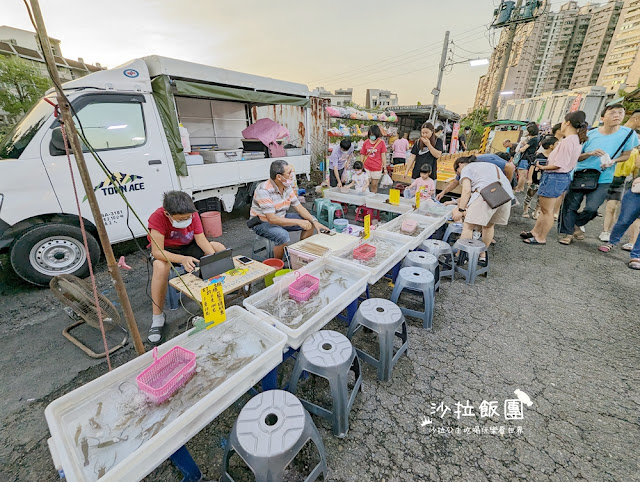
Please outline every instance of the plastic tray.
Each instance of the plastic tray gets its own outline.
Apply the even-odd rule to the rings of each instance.
[[[414,212],[408,212],[396,218],[389,222],[378,226],[376,232],[387,232],[404,236],[411,239],[410,250],[416,249],[421,243],[432,235],[446,222],[444,217],[434,217],[421,215]],[[416,222],[418,226],[416,230],[410,234],[401,231],[401,225],[407,220],[411,220]]]
[[[274,326],[287,335],[288,339],[287,344],[295,349],[301,346],[307,336],[319,330],[340,313],[363,292],[365,291],[370,272],[364,268],[345,263],[340,259],[325,256],[318,259],[297,271],[275,278],[273,285],[247,298],[243,302],[244,306],[250,311],[261,316],[264,321]],[[291,323],[292,319],[284,308],[280,313],[276,312],[275,304],[280,308],[290,305],[293,310],[304,305],[299,305],[288,298],[288,287],[296,279],[296,273],[309,274],[320,279],[319,292],[309,302],[318,304],[298,323]],[[329,269],[334,273],[333,277],[344,279],[344,282],[328,282],[322,274],[325,269]],[[293,311],[293,316],[298,313]]]
[[[370,192],[364,193],[358,193],[353,189],[349,189],[348,192],[342,192],[340,188],[335,187],[323,190],[323,196],[325,199],[329,199],[334,202],[348,203],[352,205],[361,206],[365,205],[365,199],[374,195]]]
[[[413,237],[375,230],[371,232],[370,238],[361,242],[376,246],[376,255],[372,260],[366,261],[360,261],[353,259],[353,250],[344,250],[334,253],[329,259],[336,257],[339,262],[347,263],[353,266],[366,269],[370,275],[368,281],[369,284],[374,284],[407,255],[414,241]]]
[[[161,405],[152,405],[136,386],[136,376],[153,361],[152,352],[148,352],[52,402],[45,410],[45,415],[52,437],[50,441],[51,451],[57,465],[61,466],[68,481],[95,481],[102,466],[108,469],[100,481],[140,480],[170,456],[281,362],[286,338],[280,331],[264,323],[256,316],[237,306],[227,307],[227,321],[191,336],[186,332],[158,347],[162,354],[178,344],[197,354],[197,368],[193,377],[176,395]],[[83,436],[88,442],[88,464],[84,465]],[[115,443],[97,449],[97,444],[115,440]],[[229,345],[234,347],[229,354]]]
[[[375,194],[366,198],[366,207],[372,208],[381,211],[396,213],[402,214],[414,210],[413,206],[415,202],[413,199],[400,198],[400,204],[397,206],[384,201],[388,200],[389,196],[384,194]]]
[[[450,215],[456,206],[454,205],[446,205],[438,203],[432,202],[421,202],[420,207],[417,211],[418,214],[445,218]]]

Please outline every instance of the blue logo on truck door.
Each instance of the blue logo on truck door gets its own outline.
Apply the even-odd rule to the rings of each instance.
[[[139,76],[139,72],[137,70],[133,69],[127,69],[123,72],[125,76],[131,78],[135,78]]]
[[[95,193],[99,196],[101,191],[104,196],[108,196],[117,194],[119,189],[124,193],[136,191],[140,191],[145,189],[145,184],[141,181],[143,177],[138,175],[116,172],[109,176],[101,183],[93,188]],[[84,202],[87,198],[85,194],[83,201]]]

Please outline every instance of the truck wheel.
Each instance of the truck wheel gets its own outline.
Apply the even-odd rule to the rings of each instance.
[[[47,286],[50,280],[55,276],[63,274],[69,274],[81,277],[87,277],[89,273],[86,253],[80,228],[72,225],[51,223],[36,226],[23,233],[15,242],[10,253],[10,259],[12,267],[19,276],[30,283],[40,286]],[[91,261],[95,264],[100,259],[100,247],[94,236],[87,232],[88,243]]]

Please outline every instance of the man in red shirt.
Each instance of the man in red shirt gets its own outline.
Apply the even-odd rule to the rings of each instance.
[[[221,243],[208,241],[204,234],[202,224],[196,208],[190,196],[182,191],[169,191],[163,195],[163,205],[151,214],[148,221],[149,237],[153,266],[153,274],[151,284],[151,289],[153,316],[152,326],[149,331],[148,341],[153,344],[159,344],[162,339],[162,331],[165,321],[163,310],[171,266],[168,261],[175,265],[180,263],[188,273],[193,271],[202,256],[212,254],[226,249]]]

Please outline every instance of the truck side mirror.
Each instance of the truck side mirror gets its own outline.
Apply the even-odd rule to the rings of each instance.
[[[52,135],[50,145],[50,155],[55,156],[63,155],[66,153],[61,129],[60,125],[52,130]]]

